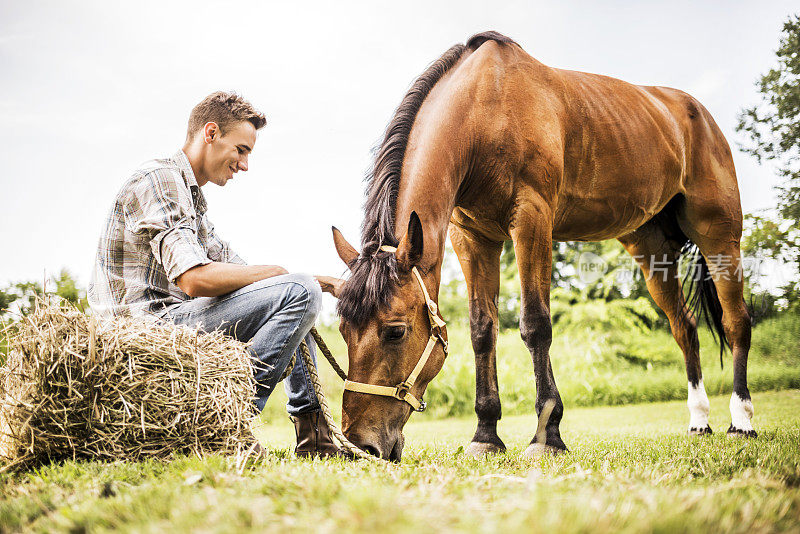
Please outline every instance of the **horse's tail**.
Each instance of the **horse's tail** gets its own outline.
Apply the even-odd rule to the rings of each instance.
[[[682,283],[687,309],[699,320],[703,317],[715,340],[719,342],[720,348],[720,365],[723,366],[723,356],[726,347],[730,349],[730,345],[725,333],[722,322],[722,316],[723,312],[716,288],[705,260],[697,246],[686,236],[680,255],[688,260],[687,268]],[[690,313],[685,314],[678,310],[679,320],[684,321],[688,320]]]

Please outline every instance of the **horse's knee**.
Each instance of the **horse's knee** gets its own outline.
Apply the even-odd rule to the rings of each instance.
[[[476,355],[488,353],[495,347],[495,319],[489,314],[482,311],[470,313],[471,339],[473,349]]]
[[[551,319],[549,313],[542,311],[538,311],[530,314],[524,314],[520,321],[520,334],[523,341],[527,348],[531,350],[539,347],[543,345],[549,347],[552,340],[552,328]]]

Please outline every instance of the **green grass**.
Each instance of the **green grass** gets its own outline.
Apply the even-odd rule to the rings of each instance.
[[[480,460],[465,456],[460,447],[466,445],[475,427],[473,417],[433,421],[413,417],[406,430],[406,449],[401,465],[296,460],[289,454],[294,432],[286,419],[258,430],[272,451],[267,460],[238,472],[227,458],[178,458],[171,462],[115,463],[69,462],[25,474],[0,476],[0,531],[99,531],[113,529],[142,532],[179,531],[228,532],[251,531],[407,531],[662,532],[726,531],[731,532],[797,531],[800,522],[800,390],[755,394],[756,425],[762,435],[756,440],[727,439],[723,432],[728,425],[727,397],[712,397],[711,423],[717,434],[696,439],[684,436],[688,415],[684,401],[621,407],[567,408],[561,431],[572,453],[529,462],[520,456],[537,424],[532,416],[505,417],[499,430],[510,451]]]
[[[0,365],[4,364],[6,360],[8,352],[8,342],[7,327],[7,323],[0,319]]]
[[[474,365],[467,327],[450,328],[451,352],[442,371],[426,391],[429,411],[415,415],[406,430],[406,448],[401,466],[333,461],[296,461],[290,453],[295,433],[284,411],[285,395],[278,390],[266,407],[259,436],[272,452],[265,461],[240,470],[231,459],[180,457],[171,462],[114,463],[68,462],[23,474],[0,476],[0,531],[98,531],[114,529],[156,532],[167,530],[218,531],[312,529],[316,532],[387,529],[556,532],[615,531],[797,531],[800,517],[800,315],[784,314],[754,328],[748,376],[756,410],[755,425],[762,435],[756,440],[732,440],[723,435],[729,423],[728,396],[712,397],[711,424],[717,435],[693,439],[687,438],[686,378],[681,354],[668,332],[608,331],[591,327],[555,330],[551,355],[555,374],[566,408],[561,432],[572,453],[532,462],[520,457],[535,430],[533,369],[517,331],[503,332],[498,341],[498,372],[504,415],[499,430],[510,451],[478,461],[462,453],[474,430]],[[717,351],[707,330],[700,337],[705,385],[711,396],[730,392],[732,363],[726,354],[724,370],[720,370]],[[335,414],[340,412],[342,384],[324,361],[319,366]],[[341,363],[346,363],[346,347],[334,327],[322,327],[322,331]]]

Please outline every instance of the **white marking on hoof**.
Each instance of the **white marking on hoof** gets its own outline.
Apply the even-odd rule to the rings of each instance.
[[[531,443],[522,454],[523,458],[536,459],[546,456],[555,456],[564,453],[566,451],[540,443]]]
[[[704,386],[703,381],[701,378],[696,387],[689,382],[688,385],[688,396],[687,405],[690,412],[689,435],[711,434],[709,423],[710,404]]]
[[[475,458],[480,458],[484,457],[488,454],[500,453],[505,452],[505,448],[491,443],[475,442],[471,442],[465,449],[464,453]]]
[[[728,429],[727,436],[728,438],[737,439],[756,438],[758,435],[755,430],[743,431],[735,429],[732,424]]]
[[[749,399],[742,399],[738,394],[734,392],[731,397],[729,405],[731,414],[731,426],[728,432],[730,434],[748,434],[754,431],[751,420],[754,414],[753,402]]]

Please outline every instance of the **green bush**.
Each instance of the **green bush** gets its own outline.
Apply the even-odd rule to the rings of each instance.
[[[764,321],[756,326],[751,343],[751,352],[755,353],[766,360],[774,362],[792,363],[797,364],[800,359],[800,313],[783,313],[777,317]]]

